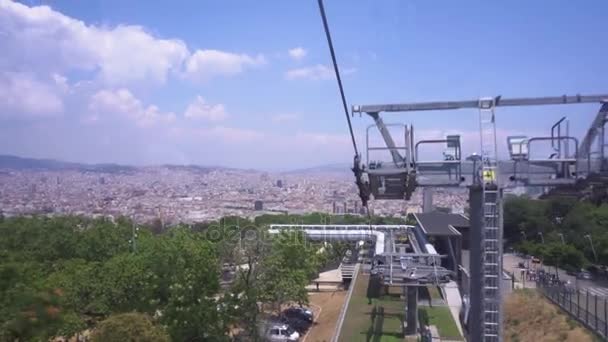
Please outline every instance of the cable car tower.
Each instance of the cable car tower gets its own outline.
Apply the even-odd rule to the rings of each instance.
[[[369,152],[382,149],[369,144],[369,126],[366,164],[362,163],[359,156],[355,156],[353,170],[363,203],[371,199],[407,200],[418,187],[468,187],[470,192],[471,249],[470,254],[471,267],[470,295],[471,303],[468,328],[470,341],[502,341],[502,313],[501,296],[503,231],[502,208],[503,189],[516,186],[536,186],[553,187],[573,184],[593,175],[608,175],[604,151],[605,145],[605,125],[608,120],[608,94],[585,96],[580,95],[549,97],[503,99],[499,96],[477,100],[353,106],[352,113],[367,113],[374,121],[392,158],[392,164],[369,160]],[[499,160],[497,151],[496,124],[496,108],[502,106],[519,106],[573,104],[600,103],[601,108],[583,140],[584,144],[580,148],[576,138],[561,134],[561,120],[553,126],[550,136],[535,137],[515,136],[507,138],[510,160]],[[480,154],[462,159],[459,136],[449,136],[444,140],[415,140],[413,126],[405,126],[404,146],[397,146],[380,116],[381,112],[404,112],[476,108],[479,112],[480,138]],[[453,151],[439,160],[421,160],[420,146],[425,144],[445,144]],[[555,152],[546,158],[538,158],[538,142],[550,142]],[[592,151],[591,145],[598,139],[600,151]],[[405,158],[399,154],[399,150],[405,151]]]
[[[468,316],[469,341],[502,342],[502,308],[501,301],[503,230],[502,206],[503,188],[518,186],[566,187],[585,182],[608,184],[608,165],[606,153],[606,124],[608,120],[608,94],[504,99],[500,96],[470,100],[354,106],[349,112],[322,0],[317,0],[320,11],[355,155],[352,169],[363,206],[367,206],[369,199],[408,200],[416,189],[422,187],[461,187],[469,189],[470,220],[470,308]],[[517,136],[506,137],[510,160],[498,160],[496,129],[496,111],[497,107],[577,104],[598,103],[601,107],[579,147],[578,139],[569,136],[567,122],[564,136],[560,133],[564,118],[553,125],[550,136],[535,137]],[[403,144],[397,145],[381,116],[382,112],[407,112],[467,109],[479,110],[480,138],[480,153],[462,159],[460,136],[452,135],[440,140],[415,140],[413,125],[398,125],[404,128]],[[361,160],[350,118],[356,113],[366,113],[375,123],[367,128],[365,164]],[[441,144],[447,146],[448,152],[439,160],[422,160],[420,146]],[[375,124],[386,146],[370,146],[369,131]],[[547,158],[537,156],[538,142],[550,142],[554,151]],[[389,162],[370,160],[370,151],[389,151],[391,158]],[[393,280],[394,268],[390,267],[388,277]],[[599,151],[593,151],[593,145],[597,140]]]

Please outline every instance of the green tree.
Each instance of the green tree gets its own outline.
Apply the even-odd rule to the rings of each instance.
[[[574,271],[580,269],[584,265],[585,261],[583,254],[573,246],[560,243],[561,242],[553,242],[546,245],[542,251],[542,256],[545,264],[555,266],[557,272],[557,267]]]
[[[63,293],[58,289],[45,291],[25,291],[21,292],[16,300],[18,304],[15,308],[14,316],[2,324],[0,331],[0,336],[3,340],[32,341],[47,341],[54,336],[71,336],[85,327],[84,321],[74,313],[66,309],[62,304]]]
[[[305,288],[310,282],[314,278],[318,275],[318,257],[316,251],[306,239],[302,232],[290,231],[292,232],[283,232],[278,236],[274,237],[271,242],[271,250],[269,255],[263,259],[260,266],[264,270],[261,276],[261,283],[262,297],[264,301],[274,303],[277,308],[280,308],[283,303],[290,301],[302,303],[307,303],[308,299],[307,292]]]
[[[168,259],[166,263],[156,269],[160,287],[161,295],[166,295],[166,303],[162,310],[162,321],[167,327],[174,340],[181,341],[204,340],[222,340],[226,335],[228,328],[228,321],[218,309],[217,300],[220,288],[219,283],[219,265],[215,248],[212,244],[187,228],[179,228],[170,230],[168,235],[163,237],[164,241],[160,257]],[[151,260],[159,260],[159,258],[151,258]],[[169,286],[164,288],[168,282]]]
[[[555,228],[550,220],[546,216],[546,204],[544,201],[534,200],[524,197],[509,197],[505,200],[504,207],[504,237],[507,243],[515,243],[523,240],[523,231],[529,240],[537,239],[538,233],[544,233],[552,231]]]
[[[97,219],[84,226],[81,229],[79,241],[77,248],[77,255],[81,258],[91,261],[101,261],[106,260],[117,254],[128,252],[130,251],[130,246],[129,241],[132,236],[132,226],[130,222],[122,221],[122,224],[116,224],[104,219]]]
[[[106,283],[102,279],[103,276],[111,276],[103,273],[102,263],[98,262],[88,262],[82,259],[73,259],[62,262],[55,267],[55,272],[49,275],[45,282],[46,287],[60,289],[65,295],[65,303],[73,310],[84,315],[93,315],[95,316],[107,314],[111,311],[111,306],[104,294],[104,287]]]
[[[134,312],[132,313],[125,313],[113,315],[100,323],[94,331],[92,335],[92,342],[119,341],[146,342],[169,342],[171,339],[161,326],[155,325],[149,317],[143,314]]]
[[[270,252],[272,246],[265,240],[266,232],[263,228],[256,228],[251,230],[253,238],[243,240],[242,247],[243,263],[236,271],[236,281],[228,296],[225,296],[228,307],[236,309],[228,312],[234,322],[240,323],[248,340],[259,341],[258,326],[260,315],[260,308],[258,304],[262,299],[262,275],[265,270],[260,265]]]
[[[155,275],[148,266],[148,262],[144,256],[131,253],[124,253],[116,255],[104,263],[100,270],[101,272],[100,286],[101,290],[99,294],[104,299],[108,306],[113,312],[117,312],[134,310],[144,312],[152,313],[157,304],[155,296],[154,296],[157,284]]]

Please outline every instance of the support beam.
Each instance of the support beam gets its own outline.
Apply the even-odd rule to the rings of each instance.
[[[608,102],[602,105],[595,118],[582,141],[579,148],[578,155],[581,158],[588,158],[591,151],[592,145],[598,135],[598,134],[602,133],[602,128],[604,127],[604,123],[608,114]],[[601,146],[600,149],[604,149]]]
[[[418,329],[418,314],[417,310],[418,306],[418,287],[414,286],[405,287],[407,295],[406,332],[405,330],[406,335],[413,335],[417,334]]]
[[[469,334],[469,341],[475,342],[479,342],[483,341],[484,332],[483,319],[483,268],[482,264],[483,260],[483,252],[482,248],[483,240],[482,230],[484,225],[483,200],[483,189],[481,185],[474,185],[469,188],[470,220],[470,280],[469,284],[470,302],[470,307],[467,325]]]
[[[399,152],[393,139],[382,119],[378,113],[368,113],[374,120],[378,129],[380,132],[386,145],[390,152],[395,165],[401,165],[404,163],[404,159]]]
[[[434,208],[433,207],[433,193],[434,189],[429,187],[425,187],[424,189],[423,187],[423,208],[422,206],[423,213],[428,213],[433,212]]]
[[[469,108],[480,108],[480,100],[466,100],[464,101],[446,101],[426,102],[395,104],[386,104],[372,105],[352,106],[352,113],[369,113],[392,112],[424,111],[431,110],[449,110]],[[598,95],[575,95],[569,96],[567,95],[552,97],[518,98],[502,99],[499,95],[495,99],[495,107],[518,106],[551,105],[566,104],[589,103],[595,103],[608,102],[608,94],[600,94]]]

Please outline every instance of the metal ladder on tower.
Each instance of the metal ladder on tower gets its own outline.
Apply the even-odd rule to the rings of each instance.
[[[483,257],[482,261],[483,279],[482,317],[483,331],[483,341],[501,341],[501,296],[502,250],[500,222],[501,200],[498,178],[498,167],[495,117],[495,98],[481,98],[479,102],[479,109],[482,167],[483,205],[484,225],[482,231],[482,245]]]

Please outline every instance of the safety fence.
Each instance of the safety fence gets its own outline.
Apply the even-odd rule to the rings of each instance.
[[[537,282],[537,289],[555,304],[559,306],[571,316],[583,324],[589,329],[593,331],[604,339],[607,339],[608,331],[608,297],[598,295],[590,293],[588,289],[578,289],[568,285],[558,284],[549,284],[541,282]]]

